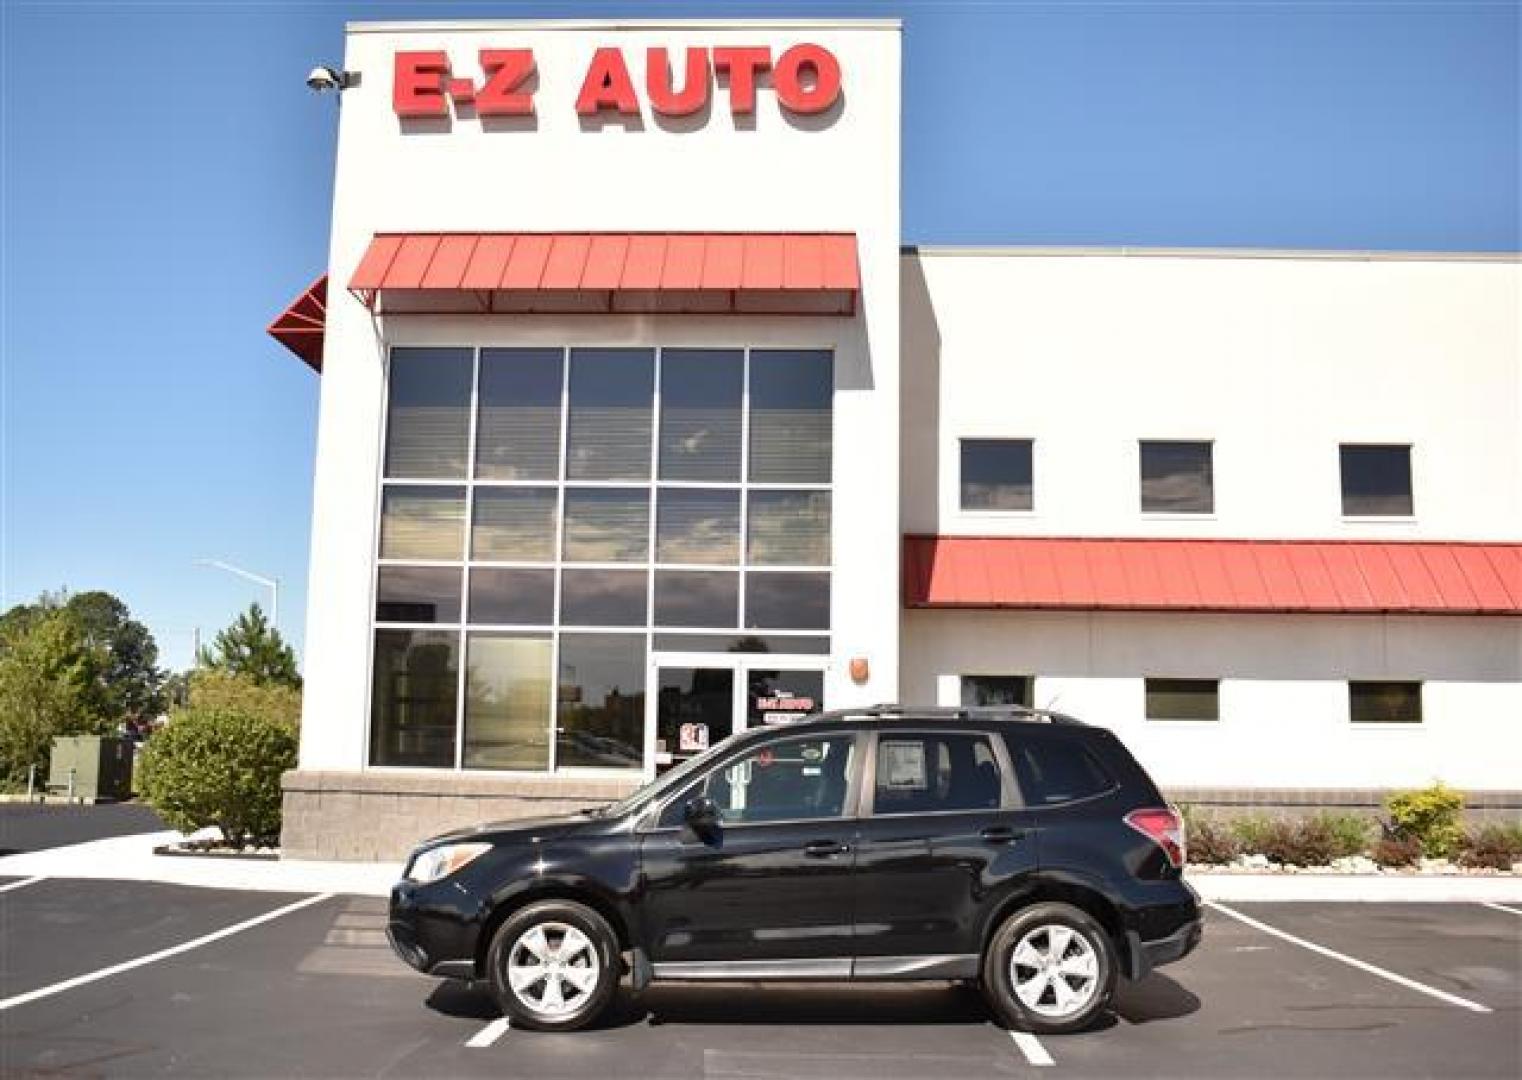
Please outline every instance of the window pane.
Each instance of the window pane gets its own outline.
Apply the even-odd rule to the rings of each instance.
[[[1212,445],[1207,442],[1141,442],[1140,447],[1141,507],[1144,512],[1213,513]]]
[[[829,566],[831,555],[831,494],[823,491],[753,491],[749,493],[747,561],[752,564]]]
[[[1069,742],[1050,740],[1040,735],[1021,733],[1004,736],[1026,805],[1036,806],[1060,804],[1099,795],[1114,788],[1115,782],[1096,759],[1081,747]]]
[[[1215,680],[1150,678],[1145,680],[1145,715],[1148,720],[1200,720],[1211,721],[1219,719],[1219,683]]]
[[[873,806],[875,814],[908,814],[995,809],[1002,805],[1001,779],[997,761],[986,736],[951,733],[934,735],[880,735]]]
[[[656,747],[657,765],[675,764],[688,759],[729,737],[734,732],[733,697],[734,671],[727,668],[691,668],[661,667],[658,673]]]
[[[462,571],[457,567],[404,567],[382,566],[378,574],[375,620],[382,622],[437,623],[454,623],[460,620]]]
[[[559,349],[482,349],[480,362],[479,407],[477,422],[476,475],[481,478],[516,480],[551,480],[559,477],[563,352]]]
[[[640,767],[643,762],[645,675],[644,635],[591,635],[569,634],[561,635],[556,763],[561,766]]]
[[[734,572],[700,572],[658,571],[655,576],[655,625],[660,626],[689,627],[731,627],[737,625],[739,574]]]
[[[577,349],[571,351],[567,476],[572,479],[648,479],[650,474],[654,377],[653,352],[639,349]]]
[[[776,483],[828,483],[831,479],[833,368],[833,355],[827,351],[753,350],[750,363],[750,481]]]
[[[706,794],[718,804],[721,819],[726,822],[756,822],[837,818],[843,813],[856,741],[846,734],[775,742],[758,748],[727,768],[709,774]]]
[[[830,579],[828,574],[775,572],[762,573],[755,572],[746,574],[745,623],[746,628],[816,630],[829,628],[830,614]]]
[[[743,352],[737,351],[667,349],[661,355],[661,408],[659,474],[662,479],[740,481]]]
[[[552,659],[551,636],[472,634],[468,640],[468,656],[463,765],[468,768],[541,769],[548,768]]]
[[[707,563],[736,565],[739,558],[739,526],[740,508],[739,491],[661,488],[657,497],[657,561],[667,563]]]
[[[563,572],[561,587],[561,622],[568,625],[597,626],[646,626],[647,574],[643,571],[607,570],[567,570]]]
[[[961,441],[961,508],[965,510],[1031,510],[1033,505],[1032,440],[968,440]]]
[[[467,449],[473,358],[471,349],[395,348],[391,350],[388,395],[385,476],[397,478],[464,478]]]
[[[1350,720],[1355,723],[1420,723],[1422,719],[1421,686],[1419,682],[1382,682],[1350,682]]]
[[[649,504],[649,489],[569,489],[566,493],[564,546],[564,559],[571,561],[634,562],[646,561],[648,552]]]
[[[375,765],[454,767],[458,674],[458,632],[394,630],[376,630],[375,641],[370,764]]]
[[[472,523],[472,558],[482,560],[519,561],[553,561],[557,492],[550,488],[477,488],[475,494],[475,505]]]
[[[461,560],[463,553],[464,529],[464,492],[462,488],[387,485],[383,493],[380,551],[381,558],[444,560]]]
[[[775,636],[747,634],[728,635],[724,634],[701,634],[657,633],[654,639],[654,648],[661,651],[722,652],[741,654],[772,654],[827,655],[830,650],[828,637],[799,635]]]
[[[961,679],[961,705],[966,706],[998,706],[1013,705],[1032,707],[1032,689],[1033,679],[1029,676],[963,675]]]
[[[513,569],[473,567],[470,574],[470,596],[469,619],[472,624],[500,624],[547,625],[553,622],[554,594],[554,571],[549,569]]]
[[[1413,508],[1410,448],[1405,446],[1345,445],[1340,448],[1343,514],[1349,516],[1412,516]]]

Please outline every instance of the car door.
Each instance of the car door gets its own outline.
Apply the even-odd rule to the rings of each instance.
[[[982,923],[990,897],[1036,871],[1035,817],[1020,806],[1004,742],[988,732],[909,728],[878,731],[868,748],[856,866],[856,974],[865,977],[913,972],[956,978],[976,976]]]
[[[849,974],[852,927],[852,886],[862,739],[855,731],[837,731],[765,738],[717,765],[669,799],[641,839],[644,936],[658,977],[733,977],[775,975],[842,977]],[[702,837],[683,824],[683,806],[700,794],[716,800],[720,810],[720,824]]]

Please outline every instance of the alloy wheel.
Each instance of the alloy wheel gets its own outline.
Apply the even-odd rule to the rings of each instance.
[[[601,967],[597,948],[588,936],[575,927],[563,922],[547,921],[530,926],[514,943],[508,953],[506,970],[508,986],[516,999],[530,1012],[551,1019],[559,1019],[575,1013],[589,1001],[598,983]]]
[[[1084,934],[1069,926],[1058,923],[1043,923],[1026,932],[1014,949],[1010,962],[1010,982],[1021,1002],[1030,1010],[1048,1018],[1061,1019],[1075,1015],[1088,1006],[1098,989],[1100,969],[1095,949]]]

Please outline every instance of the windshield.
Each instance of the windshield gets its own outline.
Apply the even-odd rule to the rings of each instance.
[[[677,787],[696,771],[712,760],[716,754],[734,745],[748,734],[755,734],[751,732],[737,732],[713,745],[705,751],[685,761],[636,790],[624,799],[605,808],[601,813],[612,816],[622,815],[663,796]]]

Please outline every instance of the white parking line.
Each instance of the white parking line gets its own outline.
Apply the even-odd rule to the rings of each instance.
[[[1029,1065],[1037,1067],[1054,1066],[1055,1062],[1035,1035],[1026,1032],[1010,1031],[1011,1037],[1024,1056]]]
[[[331,898],[332,893],[322,893],[180,944],[115,965],[5,999],[0,1001],[0,1012],[19,1006],[183,953],[225,938]]]
[[[0,885],[0,893],[11,891],[17,889],[46,880],[46,877],[38,876]]]
[[[1241,913],[1218,902],[1206,900],[1205,904],[1211,908],[1264,932],[1316,953],[1339,961],[1402,986],[1428,995],[1458,1007],[1481,1013],[1488,1013],[1492,1011],[1489,1007],[1419,982],[1369,963],[1295,936]]]
[[[509,1018],[505,1016],[492,1021],[468,1040],[464,1045],[471,1048],[481,1048],[490,1047],[508,1031],[510,1024]]]
[[[1520,916],[1522,916],[1522,909],[1515,908],[1497,903],[1489,902],[1482,902],[1482,906]]]

